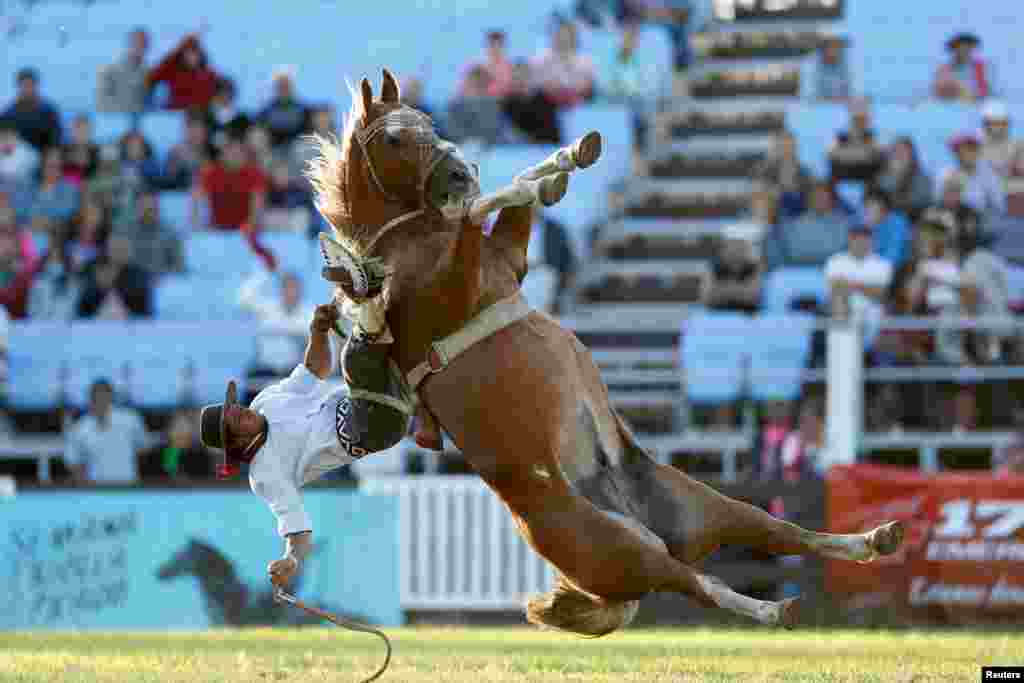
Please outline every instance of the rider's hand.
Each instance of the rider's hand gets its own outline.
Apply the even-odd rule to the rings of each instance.
[[[339,316],[336,306],[332,304],[323,304],[318,306],[315,310],[311,326],[311,332],[316,333],[326,333],[336,326]]]
[[[299,562],[295,557],[290,556],[271,562],[268,566],[268,572],[271,581],[276,587],[283,588],[287,588],[293,577],[297,574],[299,567]]]

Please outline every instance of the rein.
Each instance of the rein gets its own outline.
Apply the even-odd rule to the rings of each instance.
[[[274,596],[276,601],[291,605],[312,615],[330,622],[342,628],[357,632],[368,633],[376,636],[384,642],[386,649],[386,655],[383,663],[373,675],[368,678],[364,679],[362,683],[369,683],[378,679],[383,675],[389,666],[392,655],[392,646],[389,637],[378,629],[357,622],[342,618],[320,609],[307,605],[302,601],[280,588],[276,588]]]

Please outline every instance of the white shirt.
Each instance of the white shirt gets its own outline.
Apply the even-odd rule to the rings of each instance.
[[[923,262],[921,266],[923,275],[934,281],[929,285],[926,295],[928,306],[933,309],[942,309],[957,306],[959,302],[958,286],[960,278],[960,269],[956,263],[943,259],[930,259]]]
[[[146,446],[146,431],[142,419],[135,411],[116,407],[112,407],[109,426],[102,428],[94,415],[88,414],[82,417],[69,432],[66,438],[64,461],[70,465],[85,465],[86,479],[96,483],[136,483],[139,478],[137,452]]]
[[[348,393],[345,385],[319,379],[300,363],[287,378],[269,386],[259,393],[249,407],[266,417],[269,427],[267,440],[250,463],[249,478],[252,491],[267,502],[278,523],[278,533],[282,536],[312,529],[312,524],[303,506],[299,488],[327,472],[355,461],[341,447],[337,436],[336,411],[339,401]]]
[[[856,258],[848,252],[840,252],[830,257],[826,264],[825,270],[826,280],[830,283],[835,280],[842,279],[868,287],[887,288],[891,281],[893,272],[892,263],[873,252],[861,259]],[[877,325],[883,310],[881,304],[859,292],[850,294],[849,302],[851,310],[863,315],[870,329],[866,330],[864,336],[865,344],[870,347],[878,333]]]
[[[11,182],[24,183],[30,181],[32,173],[38,165],[39,158],[37,152],[20,138],[9,155],[0,153],[0,182]]]

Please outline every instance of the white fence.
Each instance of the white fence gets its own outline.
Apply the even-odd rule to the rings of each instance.
[[[506,507],[481,480],[472,476],[418,476],[404,479],[372,479],[361,482],[363,492],[397,494],[400,501],[400,604],[406,610],[520,610],[529,596],[548,590],[554,581],[555,570],[522,540]]]

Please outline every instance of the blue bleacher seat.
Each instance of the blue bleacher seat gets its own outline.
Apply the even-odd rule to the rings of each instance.
[[[132,121],[130,116],[123,114],[97,112],[92,116],[93,126],[93,138],[100,144],[113,144],[119,142],[122,135],[131,130]]]
[[[201,274],[193,275],[168,276],[160,280],[155,289],[155,299],[156,317],[162,320],[173,321],[244,321],[249,317],[237,304],[238,291],[242,277],[241,272],[228,277],[220,277]]]
[[[750,356],[750,398],[755,401],[770,401],[774,400],[795,401],[801,393],[803,372],[808,363],[815,318],[809,314],[790,313],[786,314],[764,314],[751,319],[748,338],[754,341],[748,345]]]
[[[743,392],[744,372],[750,338],[746,335],[750,325],[750,318],[744,314],[720,312],[696,312],[686,320],[683,327],[681,356],[685,375],[685,390],[688,401],[693,405],[714,405],[734,401],[740,398]]]
[[[303,233],[264,231],[260,236],[260,242],[273,253],[278,262],[278,268],[284,271],[294,271],[305,281],[311,273],[320,274],[318,244]],[[252,268],[262,267],[254,253],[252,259]]]
[[[44,409],[55,405],[59,395],[59,374],[66,350],[70,343],[70,327],[63,322],[35,321],[13,321],[10,326],[8,345],[9,382],[8,403],[14,410],[31,410]]]
[[[1008,279],[1008,288],[1009,300],[1011,304],[1019,306],[1024,304],[1024,267],[1016,265],[1010,265],[1007,270]]]
[[[141,129],[144,136],[152,146],[157,157],[162,164],[165,160],[172,146],[184,137],[183,130],[183,115],[179,112],[152,112],[145,115],[141,121]]]
[[[822,267],[785,267],[774,270],[766,276],[762,294],[762,309],[769,313],[784,313],[789,311],[792,304],[800,298],[815,298],[821,306],[826,304],[829,298],[827,284]]]
[[[168,191],[159,193],[159,204],[161,216],[164,222],[178,233],[183,235],[188,233],[192,224],[191,209],[191,197],[187,191]]]
[[[241,235],[236,232],[198,231],[191,234],[185,241],[185,257],[187,270],[193,274],[224,278],[232,277],[249,269],[253,255],[250,247]]]

